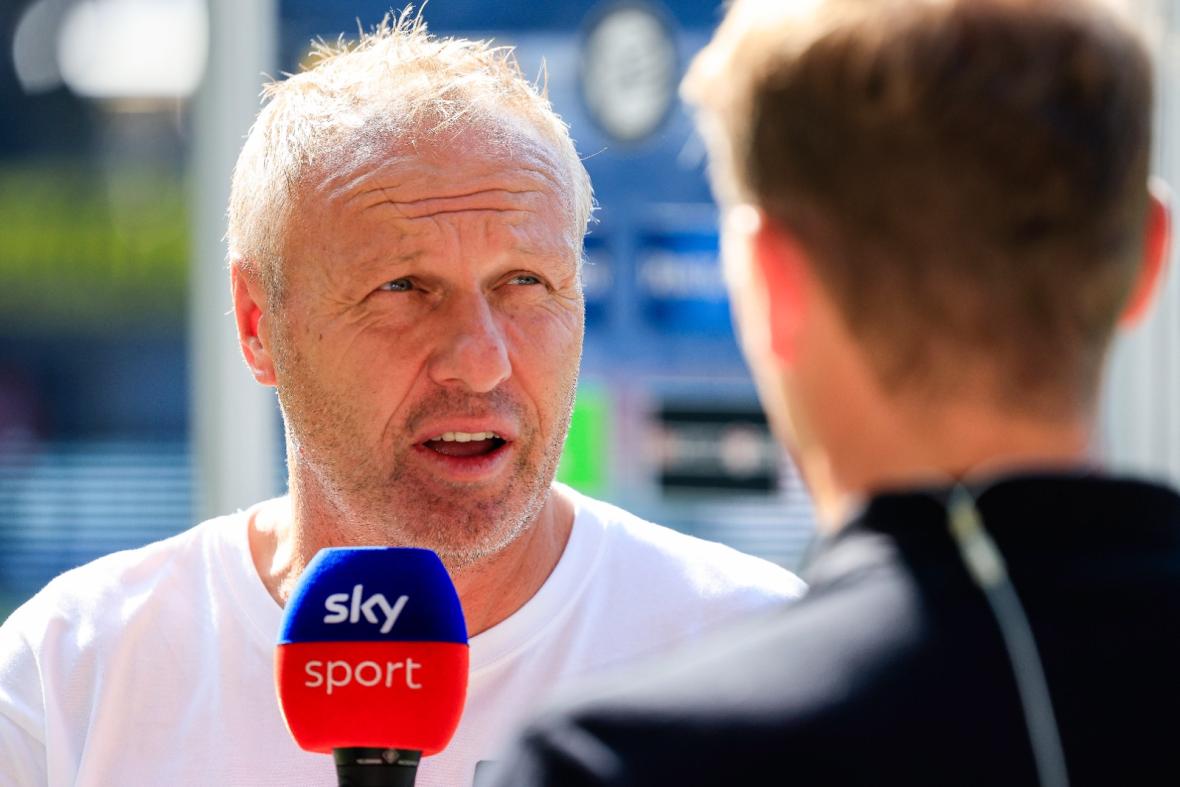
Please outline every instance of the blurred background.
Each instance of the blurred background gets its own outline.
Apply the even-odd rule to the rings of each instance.
[[[105,553],[179,532],[204,517],[246,506],[285,489],[281,427],[274,394],[255,385],[236,353],[222,240],[230,170],[258,104],[262,76],[297,71],[315,37],[334,39],[379,22],[389,2],[322,0],[0,0],[0,615],[0,619],[57,573]],[[676,94],[682,71],[721,17],[714,0],[648,0],[602,3],[589,0],[431,0],[424,13],[433,31],[513,44],[526,74],[547,73],[549,93],[586,159],[601,208],[586,244],[587,341],[579,399],[559,477],[574,486],[659,521],[796,568],[806,555],[813,529],[809,500],[789,461],[773,443],[734,340],[718,262],[716,218],[704,173],[704,151]],[[1113,466],[1180,481],[1180,278],[1174,269],[1152,319],[1117,345],[1097,450]],[[1180,186],[1180,0],[1142,0],[1135,8],[1155,46],[1160,71],[1155,172]]]

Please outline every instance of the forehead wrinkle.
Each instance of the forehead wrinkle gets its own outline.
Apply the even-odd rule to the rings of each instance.
[[[456,199],[486,194],[496,193],[513,195],[539,193],[540,189],[523,189],[490,188],[486,189],[476,189],[466,192],[438,197],[429,197],[416,200],[403,201],[387,199],[381,201],[399,202],[401,204],[413,204],[434,199]],[[357,193],[353,199],[362,197],[369,194],[380,193],[387,196],[390,189],[397,187],[380,186]]]
[[[497,191],[508,194],[523,194],[543,192],[547,186],[564,200],[569,187],[566,179],[559,176],[557,169],[544,159],[524,161],[523,157],[501,158],[477,158],[473,161],[464,161],[461,166],[433,163],[424,157],[392,157],[344,183],[337,193],[348,192],[347,199],[352,200],[361,198],[377,192],[387,193],[394,190],[443,189],[437,182],[451,180],[455,194],[444,194],[425,198],[459,197],[487,191]],[[368,181],[387,177],[392,181],[364,188]],[[498,185],[482,189],[478,184],[491,181]],[[459,178],[451,177],[454,172],[461,173]],[[395,175],[401,175],[400,180],[392,180]]]
[[[411,263],[440,253],[440,245],[479,243],[489,248],[498,246],[502,251],[515,252],[520,247],[537,256],[545,255],[544,243],[529,245],[534,232],[529,218],[537,213],[531,209],[507,210],[462,209],[438,211],[416,216],[398,215],[396,221],[381,223],[402,228],[394,241],[402,249],[389,252],[388,241],[383,243],[373,257],[379,258],[382,264]],[[492,221],[493,217],[502,215],[503,219]]]
[[[567,208],[572,198],[568,176],[546,145],[530,140],[523,144],[495,148],[487,156],[475,152],[474,160],[463,154],[453,164],[446,148],[416,149],[411,153],[392,150],[379,157],[368,157],[345,170],[321,171],[314,188],[328,204],[330,213],[340,209],[382,222],[381,234],[396,230],[399,243],[413,242],[421,233],[419,222],[436,219],[502,215],[514,225],[528,221],[532,215],[542,219],[551,207]],[[561,229],[567,245],[577,240],[569,225]],[[397,262],[413,262],[414,254],[400,254]]]
[[[310,190],[318,193],[328,202],[347,208],[357,201],[370,201],[362,210],[385,204],[396,208],[418,202],[479,194],[481,182],[496,186],[501,195],[527,195],[552,190],[556,203],[569,210],[574,198],[570,174],[548,141],[531,133],[513,133],[503,139],[473,139],[470,146],[457,145],[458,137],[449,143],[432,139],[424,144],[393,140],[382,152],[352,157],[345,155],[320,162]],[[411,196],[447,186],[461,193],[410,200],[399,199],[399,192]],[[456,149],[462,161],[453,161]],[[408,210],[409,215],[428,215]],[[373,194],[380,194],[382,199],[372,200]]]
[[[319,178],[313,178],[312,190],[321,193],[330,201],[344,200],[346,202],[375,189],[365,189],[364,186],[373,179],[390,177],[399,166],[406,164],[412,165],[421,159],[413,155],[400,155],[386,153],[379,156],[367,156],[347,167],[320,167]],[[386,183],[383,188],[396,188],[401,183]]]
[[[527,212],[531,210],[528,204],[530,195],[538,195],[542,193],[540,189],[508,189],[498,188],[482,189],[454,195],[424,197],[419,199],[401,200],[389,194],[389,189],[380,187],[366,191],[368,195],[378,194],[382,197],[362,207],[364,211],[380,207],[394,207],[400,217],[413,218],[464,212]]]

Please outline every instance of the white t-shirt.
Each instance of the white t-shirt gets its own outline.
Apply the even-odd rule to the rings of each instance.
[[[205,522],[184,533],[140,549],[110,555],[58,577],[0,626],[0,785],[202,785],[336,785],[332,758],[299,750],[284,727],[274,690],[273,655],[282,613],[255,571],[248,545],[248,511]],[[464,716],[448,749],[420,764],[416,784],[422,787],[470,786],[477,762],[494,758],[505,737],[547,692],[567,681],[673,646],[729,619],[797,597],[805,587],[795,576],[771,563],[643,521],[619,509],[563,488],[576,505],[575,521],[566,550],[546,583],[517,613],[470,640],[470,679]]]

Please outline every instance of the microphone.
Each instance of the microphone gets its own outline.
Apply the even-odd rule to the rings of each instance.
[[[275,657],[276,688],[284,720],[294,740],[303,750],[334,755],[340,787],[412,787],[420,759],[446,747],[456,729],[465,703],[469,664],[466,625],[456,590],[439,557],[431,550],[412,548],[362,547],[322,549],[308,565],[285,609]]]

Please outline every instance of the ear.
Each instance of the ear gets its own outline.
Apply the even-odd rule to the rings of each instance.
[[[1128,300],[1118,323],[1124,329],[1133,327],[1143,320],[1163,280],[1170,251],[1171,230],[1170,197],[1168,186],[1162,180],[1152,179],[1149,188],[1149,202],[1142,262]]]
[[[798,354],[801,333],[808,304],[809,269],[805,253],[793,235],[787,230],[778,226],[768,217],[763,215],[754,236],[753,255],[756,268],[765,287],[768,315],[771,351],[783,365],[793,365]]]
[[[263,385],[272,386],[276,384],[273,361],[269,349],[270,345],[267,335],[267,317],[263,289],[256,274],[249,271],[242,260],[232,260],[231,265],[231,285],[235,319],[241,351],[256,380]]]

